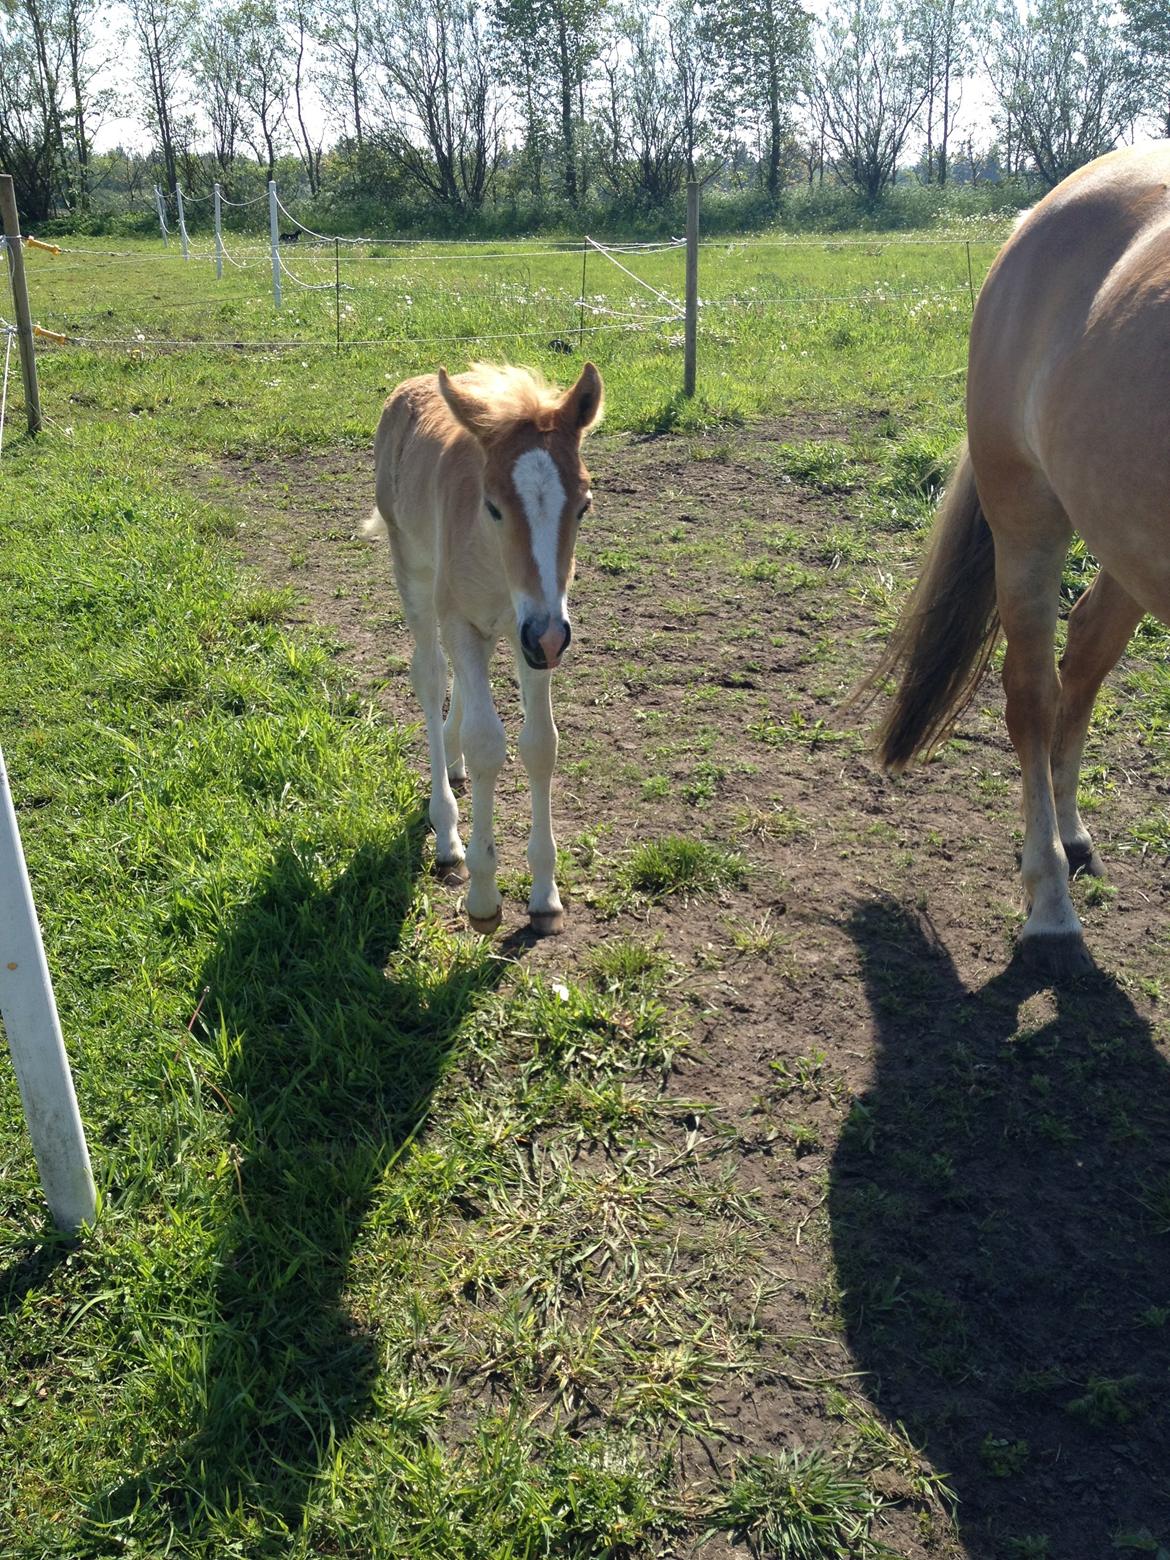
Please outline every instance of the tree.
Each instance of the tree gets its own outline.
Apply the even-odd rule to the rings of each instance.
[[[236,156],[237,143],[242,137],[248,113],[244,92],[244,31],[242,14],[237,6],[223,5],[202,19],[195,31],[192,44],[192,66],[211,128],[214,159],[224,174],[230,173]]]
[[[242,96],[252,116],[252,143],[259,160],[262,149],[268,181],[274,179],[277,153],[277,138],[284,122],[289,86],[288,70],[289,54],[288,40],[273,0],[245,0],[240,9],[242,51]]]
[[[36,49],[23,17],[0,14],[0,165],[13,176],[18,205],[24,221],[37,225],[52,214],[58,179],[58,148],[52,124],[46,116],[44,95],[39,83]]]
[[[810,82],[810,95],[818,105],[824,128],[826,149],[839,176],[873,204],[894,181],[901,154],[926,95],[924,69],[907,31],[886,0],[845,0],[831,11],[819,35],[819,56],[816,72]]]
[[[600,114],[602,132],[600,157],[604,176],[616,194],[653,207],[662,207],[676,193],[686,175],[685,121],[662,31],[644,11],[631,8],[615,15],[610,47],[602,61],[608,89]]]
[[[296,127],[292,133],[307,176],[311,195],[315,197],[320,191],[323,146],[320,134],[314,136],[307,126],[304,107],[305,91],[304,73],[311,40],[307,0],[296,0],[291,18],[293,75],[293,102],[296,118]]]
[[[387,115],[386,148],[416,187],[451,211],[478,211],[498,166],[502,144],[486,23],[474,0],[395,0],[376,12],[370,23],[371,54],[380,73],[379,83]]]
[[[988,57],[989,75],[998,101],[997,120],[1006,142],[1017,142],[1049,188],[1082,165],[1112,149],[1141,112],[1144,97],[1140,63],[1106,0],[1037,0],[1021,15],[1013,0],[1006,0],[994,18]]]
[[[602,49],[601,20],[605,0],[496,0],[493,18],[503,61],[511,59],[515,50],[523,53],[534,109],[537,102],[547,105],[548,119],[555,125],[560,146],[563,192],[570,206],[576,207],[586,192],[587,168],[581,155],[587,79]],[[530,110],[529,123],[534,123]]]
[[[358,154],[363,150],[367,99],[367,77],[373,65],[368,44],[369,28],[365,0],[328,0],[322,10],[317,36],[325,55],[326,69],[324,92],[327,103],[345,113],[352,124]]]
[[[699,160],[702,155],[717,156],[713,143],[715,139],[711,110],[716,80],[716,65],[710,32],[697,0],[673,0],[666,13],[667,45],[673,70],[673,89],[676,93],[682,124],[682,141],[688,181],[699,176]]]
[[[961,84],[970,60],[970,17],[962,0],[918,0],[910,13],[908,25],[909,36],[918,52],[923,72],[925,93],[920,122],[925,138],[925,159],[926,181],[945,185],[948,177],[950,143],[961,102]]]
[[[1140,73],[1146,84],[1145,107],[1154,116],[1160,135],[1170,137],[1170,7],[1165,0],[1123,0],[1129,41],[1140,63]]]
[[[796,0],[745,0],[727,7],[717,0],[705,0],[704,30],[720,60],[724,113],[728,124],[744,120],[763,130],[766,187],[770,198],[776,199],[781,191],[784,154],[790,141],[792,113],[807,63],[809,44],[809,18]]]
[[[140,55],[141,83],[147,123],[156,136],[163,165],[167,192],[172,191],[178,183],[178,162],[186,127],[179,115],[184,72],[189,60],[194,14],[193,0],[127,0],[132,30]]]

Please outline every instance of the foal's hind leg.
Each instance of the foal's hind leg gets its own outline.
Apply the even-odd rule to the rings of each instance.
[[[1080,598],[1069,619],[1067,646],[1061,662],[1061,692],[1051,764],[1059,833],[1071,873],[1082,870],[1097,876],[1104,871],[1077,807],[1077,789],[1083,746],[1095,698],[1101,683],[1123,653],[1143,610],[1110,574],[1101,569],[1089,590]]]
[[[1007,726],[1022,769],[1025,831],[1021,874],[1030,912],[1021,933],[1021,946],[1053,971],[1082,967],[1086,961],[1081,927],[1069,893],[1067,860],[1061,843],[1052,784],[1051,755],[1059,705],[1059,681],[1055,665],[1054,644],[1060,581],[1069,535],[1068,522],[1053,497],[1033,492],[1025,509],[1023,496],[987,514],[995,536],[997,601],[1007,644],[1003,669]]]
[[[459,680],[456,676],[452,678],[447,718],[443,725],[444,746],[448,779],[453,782],[463,781],[468,777],[462,749],[461,725],[462,721],[462,695]]]
[[[448,674],[447,661],[439,641],[437,624],[432,614],[425,611],[408,611],[407,616],[416,643],[411,662],[412,683],[424,713],[431,778],[429,817],[435,833],[436,865],[440,873],[462,879],[464,852],[458,835],[458,808],[449,782],[444,744],[443,706]]]

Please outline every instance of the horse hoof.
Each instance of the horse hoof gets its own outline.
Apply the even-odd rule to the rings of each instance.
[[[1096,849],[1091,845],[1072,844],[1063,846],[1067,858],[1070,878],[1074,878],[1081,875],[1102,878],[1106,876],[1105,867]]]
[[[500,928],[502,917],[502,905],[497,907],[493,915],[485,918],[475,916],[467,912],[468,923],[473,931],[482,936],[491,936]]]
[[[558,935],[564,932],[565,924],[565,918],[563,910],[529,912],[529,923],[532,933],[539,937]]]
[[[465,863],[461,858],[448,862],[436,861],[434,870],[437,878],[447,886],[460,886],[468,880],[469,874]]]
[[[1062,933],[1058,934],[1037,934],[1021,937],[1019,944],[1020,957],[1030,970],[1059,982],[1090,973],[1095,968],[1081,933]]]

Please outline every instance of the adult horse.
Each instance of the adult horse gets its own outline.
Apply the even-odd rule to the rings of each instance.
[[[967,389],[967,440],[938,515],[921,577],[870,686],[895,673],[901,680],[881,731],[879,758],[895,772],[942,741],[975,693],[1002,626],[1007,725],[1022,769],[1025,829],[1021,872],[1028,906],[1021,945],[1055,972],[1087,963],[1081,927],[1069,893],[1069,871],[1100,872],[1100,863],[1076,803],[1083,744],[1097,690],[1147,610],[1170,624],[1170,144],[1102,157],[1065,180],[1024,217],[997,258],[981,291],[971,329]],[[1061,573],[1074,530],[1101,563],[1099,573],[1072,613],[1059,674],[1053,662]]]
[[[490,934],[501,920],[493,830],[495,785],[506,756],[505,735],[490,692],[489,663],[501,636],[508,639],[515,653],[524,717],[518,744],[532,792],[532,824],[527,853],[533,883],[528,908],[531,928],[541,934],[563,930],[563,910],[555,879],[556,850],[551,821],[551,783],[558,747],[551,706],[551,674],[571,642],[567,605],[578,525],[593,502],[580,452],[583,436],[601,417],[604,386],[596,368],[588,362],[573,388],[562,394],[525,369],[480,364],[453,378],[445,371],[400,383],[386,402],[376,436],[376,506],[366,533],[389,535],[395,576],[415,645],[411,666],[413,685],[424,711],[431,772],[430,819],[435,831],[437,867],[451,877],[469,877],[465,908],[473,929]],[[465,858],[458,831],[458,810],[450,781],[471,775],[472,827]],[[453,672],[447,721],[448,655]]]

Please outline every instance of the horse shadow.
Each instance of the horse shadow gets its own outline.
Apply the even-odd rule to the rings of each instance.
[[[462,1023],[502,966],[471,951],[452,962],[444,978],[410,978],[412,884],[421,871],[422,826],[417,820],[381,848],[361,848],[338,879],[323,887],[311,864],[290,850],[278,857],[202,972],[207,1044],[220,1055],[210,1065],[215,1100],[229,1113],[224,1231],[209,1266],[207,1314],[193,1323],[207,1338],[205,1357],[190,1369],[191,1431],[173,1453],[100,1497],[90,1509],[86,1528],[95,1553],[108,1553],[111,1537],[157,1543],[159,1552],[211,1551],[247,1530],[250,1555],[283,1553],[302,1522],[310,1494],[340,1443],[372,1411],[380,1363],[377,1333],[349,1312],[344,1291],[354,1246],[380,1185],[399,1151],[417,1135],[458,1044]]]
[[[1070,1560],[1098,1560],[1130,1537],[1138,1549],[1170,1543],[1170,1074],[1150,1029],[1113,978],[1098,970],[1056,992],[1016,960],[978,990],[968,990],[927,923],[885,899],[859,905],[847,924],[860,958],[878,1039],[874,1083],[853,1108],[832,1165],[830,1192],[832,1239],[849,1341],[884,1417],[901,1423],[958,1495],[958,1524],[971,1560],[1044,1553]]]

